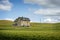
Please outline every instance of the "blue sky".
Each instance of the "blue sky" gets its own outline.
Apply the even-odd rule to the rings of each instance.
[[[0,0],[0,20],[15,20],[16,18],[23,16],[23,17],[27,17],[30,18],[30,19],[32,22],[40,22],[41,21],[42,22],[52,23],[52,22],[60,22],[60,8],[59,8],[60,1],[59,0],[56,0],[55,1],[53,0],[53,1],[52,0],[51,1],[49,0],[47,1],[46,0]],[[53,2],[55,2],[53,3]],[[58,3],[59,2],[59,3]],[[57,4],[58,4],[58,5]]]

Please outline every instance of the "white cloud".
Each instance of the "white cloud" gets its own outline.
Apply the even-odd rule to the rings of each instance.
[[[6,18],[3,20],[7,20],[14,21],[14,19],[10,18]]]
[[[35,4],[40,5],[46,7],[55,7],[60,6],[60,0],[24,0],[24,3]]]
[[[46,9],[39,9],[34,12],[35,14],[46,15],[60,15],[60,9],[53,9],[50,8]]]
[[[9,2],[9,0],[0,0],[0,10],[11,10],[12,6],[12,4],[13,3]]]
[[[56,20],[58,19],[47,18],[45,19],[44,19],[42,23],[56,23],[60,22],[60,21]]]

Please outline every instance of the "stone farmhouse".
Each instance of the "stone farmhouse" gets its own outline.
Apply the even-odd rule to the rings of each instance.
[[[17,26],[24,26],[22,27],[26,26],[29,27],[30,25],[30,19],[25,17],[19,17],[14,21],[14,25]]]

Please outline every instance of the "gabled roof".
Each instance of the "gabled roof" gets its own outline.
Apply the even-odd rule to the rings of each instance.
[[[30,19],[25,17],[19,17],[14,21],[16,22],[20,20],[25,21],[30,21]]]

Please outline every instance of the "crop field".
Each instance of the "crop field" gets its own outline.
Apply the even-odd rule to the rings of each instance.
[[[31,26],[29,27],[19,27],[11,25],[13,24],[13,22],[5,20],[0,20],[0,40],[60,40],[60,23],[51,24],[47,23],[49,24],[45,23],[31,23]]]

